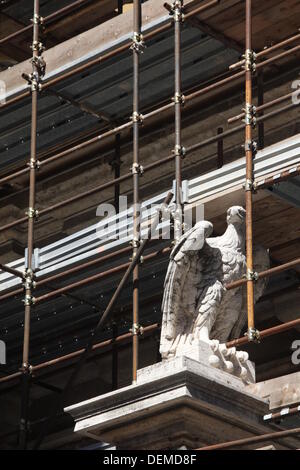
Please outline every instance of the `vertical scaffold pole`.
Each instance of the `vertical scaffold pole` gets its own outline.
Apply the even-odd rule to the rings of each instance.
[[[31,115],[31,146],[29,166],[30,171],[29,184],[29,205],[27,213],[28,219],[27,261],[25,268],[24,279],[24,287],[25,295],[24,302],[25,306],[24,327],[23,357],[22,360],[22,390],[21,413],[19,432],[19,449],[27,449],[28,424],[29,392],[31,380],[31,367],[29,361],[30,331],[31,313],[31,308],[34,303],[33,290],[35,286],[34,277],[33,255],[34,243],[34,223],[37,216],[38,212],[35,206],[36,202],[36,172],[38,167],[37,154],[37,110],[38,94],[40,90],[40,81],[45,72],[45,64],[42,55],[43,47],[39,39],[40,31],[42,20],[39,13],[39,0],[34,0],[33,27],[32,57],[31,61],[32,65],[32,74],[29,75],[23,74],[23,76],[28,82],[31,89],[32,104]]]
[[[259,341],[259,332],[255,329],[254,312],[254,290],[255,274],[253,270],[253,199],[254,183],[253,160],[255,156],[256,148],[256,144],[253,139],[253,129],[256,124],[255,108],[252,101],[253,75],[256,69],[256,56],[252,48],[252,0],[246,0],[246,40],[245,63],[245,141],[246,166],[245,199],[246,211],[246,250],[247,272],[247,302],[248,324],[248,330],[247,334],[250,341]]]
[[[174,0],[172,7],[172,11],[174,22],[174,37],[175,81],[174,108],[175,106],[175,146],[174,150],[175,158],[175,174],[176,186],[175,199],[176,205],[174,215],[174,235],[175,241],[179,239],[182,233],[183,221],[182,189],[182,159],[185,153],[182,143],[181,128],[181,108],[184,103],[184,97],[181,91],[181,25],[184,19],[183,10],[183,0]]]
[[[258,74],[257,79],[257,89],[258,99],[257,103],[259,107],[260,106],[264,105],[264,79],[263,70]],[[264,129],[265,125],[263,121],[260,121],[258,125],[258,149],[261,150],[264,148]],[[265,113],[261,112],[260,114],[261,116]]]
[[[139,75],[140,55],[144,46],[143,39],[141,32],[141,0],[133,0],[133,42],[131,47],[133,54],[133,114],[132,118],[133,122],[133,163],[132,167],[133,183],[133,238],[132,242],[133,252],[133,257],[135,256],[140,244],[140,221],[139,178],[143,171],[143,169],[139,162],[139,128],[142,121],[142,116],[139,111]],[[133,323],[132,327],[133,345],[132,381],[135,383],[137,379],[139,335],[141,330],[139,323],[139,267],[138,263],[133,272]]]

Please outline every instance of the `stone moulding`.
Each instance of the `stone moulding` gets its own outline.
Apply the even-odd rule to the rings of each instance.
[[[94,439],[112,443],[122,449],[177,449],[183,446],[190,449],[224,440],[224,435],[231,439],[267,432],[270,428],[262,424],[261,418],[268,408],[267,401],[257,397],[249,392],[241,380],[225,372],[186,357],[182,356],[138,370],[137,384],[76,404],[65,409],[75,419],[75,427],[74,431]]]

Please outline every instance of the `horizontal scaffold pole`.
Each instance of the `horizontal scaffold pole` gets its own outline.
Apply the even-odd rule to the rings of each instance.
[[[217,444],[203,447],[195,450],[203,451],[210,450],[220,450],[232,447],[240,447],[244,445],[249,445],[267,441],[270,441],[280,439],[286,437],[296,436],[296,435],[300,434],[300,427],[292,429],[265,434],[258,436],[250,437],[241,439]]]
[[[84,197],[91,195],[120,183],[132,177],[132,173],[127,173],[118,178],[114,179],[96,187],[48,207],[37,211],[39,217],[40,216],[45,215],[68,204],[72,203]],[[185,148],[185,155],[199,149],[228,137],[245,129],[245,125],[242,124],[238,126],[219,134],[188,147]],[[288,111],[300,104],[295,102],[257,118],[257,123],[263,122],[274,117],[281,113]],[[174,153],[157,161],[143,167],[144,171],[148,171],[160,166],[163,164],[168,163],[175,159]],[[0,227],[0,233],[4,231],[15,227],[26,222],[28,217],[24,217],[3,225],[5,226]],[[70,151],[66,151],[49,158],[48,160],[55,159]],[[131,121],[127,126],[131,125]],[[0,180],[0,184],[4,180]]]
[[[84,349],[81,349],[76,351],[36,365],[31,366],[34,374],[45,369],[73,359],[79,356],[83,353]],[[265,330],[260,331],[261,337],[273,336],[300,326],[300,318],[299,318]],[[122,342],[131,339],[133,333],[127,333],[116,338],[112,338],[95,344],[92,349],[97,350],[111,345],[115,342]],[[0,378],[0,384],[9,382],[18,379],[22,374],[20,371]],[[248,343],[248,338],[244,337],[239,339],[227,342],[226,347],[234,347]],[[161,326],[156,323],[151,325],[150,325],[143,328],[143,334],[147,333],[156,332]]]
[[[44,90],[50,87],[58,84],[62,81],[85,71],[93,66],[110,59],[115,56],[119,55],[121,53],[126,52],[131,45],[131,41],[127,41],[117,48],[99,57],[94,58],[79,66],[62,74],[57,77],[44,82],[40,90]],[[161,33],[171,28],[173,24],[172,19],[164,24],[147,33],[144,34],[144,40],[149,40]],[[189,18],[200,13],[205,11],[210,8],[217,5],[221,0],[213,0],[205,4],[200,6],[187,12],[185,16]],[[23,99],[30,96],[30,90],[26,90],[13,98],[0,105],[0,110],[19,102]]]

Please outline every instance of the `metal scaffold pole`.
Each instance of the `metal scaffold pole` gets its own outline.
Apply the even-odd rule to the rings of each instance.
[[[174,215],[174,236],[175,240],[179,239],[182,233],[183,219],[182,194],[182,159],[185,153],[184,148],[182,147],[181,124],[181,107],[184,102],[184,97],[181,91],[181,24],[184,18],[183,11],[183,0],[175,0],[172,5],[172,11],[174,22],[174,53],[175,61],[174,65],[175,69],[175,79],[174,83],[175,89],[174,97],[175,115],[175,145],[174,149],[175,161],[175,176],[176,184],[175,201],[176,203]]]
[[[54,402],[53,408],[49,418],[45,423],[43,431],[40,435],[33,448],[35,451],[39,448],[47,432],[61,407],[65,403],[83,365],[91,353],[95,342],[99,333],[106,322],[111,315],[119,298],[122,291],[132,275],[151,238],[151,234],[154,233],[161,219],[164,212],[172,199],[173,195],[170,191],[167,195],[163,203],[152,220],[146,236],[140,243],[135,255],[129,263],[125,272],[117,287],[106,308],[89,338],[88,342],[73,370],[66,384],[59,397],[58,402]]]
[[[39,0],[34,0],[33,29],[32,56],[32,74],[23,76],[28,82],[31,89],[32,102],[31,117],[31,148],[29,166],[30,177],[29,182],[29,206],[27,211],[28,223],[27,262],[25,267],[24,280],[24,285],[25,295],[24,302],[25,306],[24,329],[23,355],[22,364],[22,394],[21,413],[19,433],[19,445],[20,449],[26,449],[27,445],[28,425],[29,392],[31,380],[31,368],[29,360],[31,309],[34,303],[33,290],[35,286],[34,275],[33,257],[34,241],[34,223],[38,213],[36,206],[36,172],[38,167],[37,154],[37,110],[38,94],[40,90],[40,81],[45,71],[45,65],[42,56],[43,47],[39,39],[39,31],[42,20],[39,14]]]
[[[194,152],[211,144],[218,143],[218,167],[223,166],[223,140],[238,133],[245,133],[244,145],[246,168],[245,180],[246,234],[246,276],[224,286],[228,291],[243,286],[247,289],[248,330],[245,336],[226,343],[227,347],[237,347],[299,327],[300,318],[260,331],[256,330],[254,305],[255,281],[283,272],[300,264],[300,258],[258,273],[254,272],[253,259],[253,193],[300,174],[300,166],[297,162],[292,168],[279,168],[278,173],[265,176],[264,180],[255,180],[254,163],[257,150],[264,148],[264,122],[293,109],[298,104],[291,101],[294,91],[264,103],[263,70],[267,67],[265,92],[268,93],[268,66],[278,61],[299,53],[300,46],[291,47],[263,61],[259,60],[281,48],[285,48],[300,39],[298,34],[255,54],[252,42],[252,0],[245,0],[245,58],[228,69],[244,68],[236,74],[218,75],[217,81],[207,81],[190,90],[182,88],[181,55],[181,41],[183,22],[208,9],[219,4],[219,0],[215,0],[191,9],[191,5],[184,6],[184,0],[172,0],[172,5],[164,4],[171,16],[167,22],[149,29],[145,21],[144,38],[142,34],[142,0],[133,0],[133,36],[116,47],[73,68],[42,82],[45,72],[45,63],[42,56],[41,25],[62,17],[74,9],[87,3],[87,0],[76,0],[73,5],[67,6],[43,19],[40,15],[40,0],[33,0],[34,11],[32,24],[0,40],[0,46],[23,33],[32,29],[32,73],[22,75],[28,83],[28,88],[0,106],[3,109],[31,96],[31,148],[27,166],[0,178],[0,186],[17,177],[25,176],[29,186],[29,204],[26,216],[0,226],[0,232],[28,223],[27,250],[24,273],[10,266],[0,265],[1,270],[22,279],[24,285],[13,291],[6,292],[0,296],[2,301],[24,293],[24,334],[22,366],[16,373],[0,378],[0,384],[16,380],[21,386],[20,426],[16,428],[19,449],[27,449],[30,445],[29,431],[31,386],[36,382],[36,374],[45,369],[79,358],[54,406],[34,447],[38,449],[61,409],[70,399],[74,384],[84,364],[94,351],[112,347],[112,389],[118,388],[118,343],[132,343],[132,382],[136,384],[139,361],[139,346],[141,333],[149,334],[159,329],[158,323],[142,328],[140,324],[140,308],[145,305],[140,297],[140,262],[152,262],[170,253],[171,247],[165,248],[143,255],[153,233],[173,196],[169,193],[152,222],[145,239],[141,235],[141,215],[140,178],[142,174],[169,163],[175,163],[175,176],[174,243],[180,238],[183,228],[182,161]],[[131,246],[122,247],[96,259],[92,258],[85,262],[42,278],[36,277],[34,260],[35,224],[36,219],[98,192],[113,187],[116,214],[119,210],[120,183],[133,180],[133,226]],[[89,106],[70,98],[65,101],[106,121],[110,124],[91,134],[85,134],[65,147],[47,148],[44,154],[37,154],[37,135],[38,104],[42,91],[57,96],[64,95],[50,88],[126,51],[130,48],[132,52],[133,76],[133,93],[132,116],[126,121],[112,121]],[[88,338],[87,345],[83,348],[35,365],[30,352],[31,320],[35,306],[63,295],[76,296],[69,292],[118,274],[125,273],[97,325]],[[90,158],[89,147],[115,136],[115,157],[112,163],[115,178],[47,207],[36,207],[37,180],[37,170],[55,162],[59,163],[66,156],[76,162],[86,155]],[[224,131],[218,127],[218,133],[186,147],[182,146],[182,107],[196,99],[245,79],[245,108],[241,114],[228,119],[228,124],[244,118],[236,128]],[[140,100],[140,68],[144,42],[174,27],[174,96],[167,101],[157,101],[150,107],[143,110]],[[140,163],[140,125],[150,123],[149,136],[156,128],[157,120],[163,112],[171,111],[174,107],[175,124],[174,143],[172,154],[143,166]],[[116,323],[113,327],[113,337],[100,342],[98,336],[107,320],[113,317],[121,292],[133,279],[132,328],[125,334],[121,334]],[[214,449],[253,444],[271,439],[286,437],[300,433],[299,428],[205,447],[200,450]],[[132,127],[133,147],[132,167],[124,175],[120,170],[121,132],[124,149],[127,142],[127,133]],[[50,283],[81,272],[68,283],[53,288]],[[258,107],[253,106],[254,76],[258,73]],[[87,276],[81,275],[84,269],[91,268],[103,264],[103,269]],[[267,114],[263,112],[283,102],[290,103]],[[133,256],[125,264],[120,263],[120,255]],[[122,13],[124,0],[118,0],[118,14]],[[256,125],[258,129],[258,146],[253,137]],[[106,269],[104,263],[113,261],[113,265]],[[43,285],[45,290],[38,294],[33,295]],[[103,152],[106,160],[106,146]]]
[[[132,118],[133,124],[133,162],[132,166],[133,188],[133,237],[132,241],[133,253],[134,258],[140,245],[140,207],[139,184],[139,179],[143,169],[139,162],[139,128],[142,121],[142,116],[139,111],[140,102],[139,91],[140,67],[140,55],[144,46],[143,39],[141,32],[141,0],[134,0],[133,5],[133,40],[131,48],[133,55],[133,113]],[[139,265],[137,264],[133,271],[133,323],[132,327],[133,343],[132,378],[133,383],[137,381],[138,358],[139,335],[141,331],[139,323]]]
[[[246,166],[245,196],[246,216],[246,251],[247,273],[247,299],[248,329],[247,334],[250,341],[259,341],[259,332],[255,329],[254,312],[254,286],[255,274],[253,270],[253,197],[254,183],[253,160],[256,150],[256,144],[253,139],[253,129],[256,125],[255,108],[252,102],[252,82],[256,67],[255,61],[256,57],[252,47],[252,0],[246,0],[246,40],[245,63],[245,144]]]

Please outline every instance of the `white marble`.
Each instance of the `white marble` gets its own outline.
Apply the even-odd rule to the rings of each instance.
[[[214,367],[237,375],[246,380],[252,380],[250,370],[247,364],[248,358],[246,352],[237,352],[232,347],[228,352],[225,345],[228,340],[239,337],[246,324],[247,299],[244,287],[230,290],[226,290],[226,285],[242,278],[247,271],[245,248],[245,222],[246,212],[243,207],[233,206],[227,210],[227,228],[224,234],[218,237],[211,237],[213,230],[213,225],[207,221],[200,221],[178,239],[171,253],[169,264],[165,280],[162,307],[162,325],[160,347],[161,356],[165,360],[178,356],[187,355],[201,361],[201,353],[207,359],[207,350],[202,342],[206,342],[211,350],[209,357],[209,363]],[[269,267],[269,255],[267,250],[262,247],[255,247],[254,252],[254,266],[257,271],[263,271]],[[260,298],[266,286],[266,279],[260,279],[255,284],[255,302]]]

